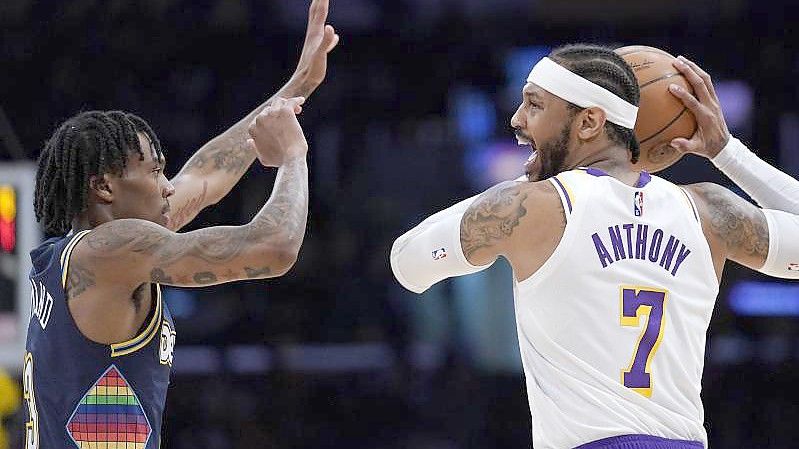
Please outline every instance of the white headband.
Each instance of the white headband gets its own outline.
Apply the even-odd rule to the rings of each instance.
[[[634,128],[638,111],[638,107],[626,101],[604,88],[566,69],[545,56],[533,68],[527,80],[528,82],[533,83],[552,94],[562,99],[584,108],[593,107],[598,107],[604,110],[609,121],[628,129]]]

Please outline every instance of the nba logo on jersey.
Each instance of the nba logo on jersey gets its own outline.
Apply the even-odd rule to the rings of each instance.
[[[643,214],[643,200],[644,196],[642,191],[636,191],[634,197],[634,215],[637,217],[641,217]]]
[[[439,260],[443,259],[447,257],[446,249],[445,248],[441,248],[436,250],[432,251],[432,256],[433,260]]]

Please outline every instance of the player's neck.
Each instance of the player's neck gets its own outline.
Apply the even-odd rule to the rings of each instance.
[[[594,168],[600,170],[605,173],[626,183],[629,181],[633,183],[637,181],[638,172],[633,169],[628,150],[618,146],[614,146],[590,154],[579,160],[572,166],[576,168],[581,167]]]
[[[102,224],[113,220],[113,217],[103,211],[99,211],[91,207],[89,209],[76,216],[72,221],[72,228],[73,232],[79,232],[85,230],[92,229]]]

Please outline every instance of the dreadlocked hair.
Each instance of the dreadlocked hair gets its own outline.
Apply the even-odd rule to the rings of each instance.
[[[108,174],[121,175],[127,167],[129,155],[137,155],[141,161],[145,158],[136,133],[142,133],[149,139],[151,146],[157,155],[161,155],[160,143],[149,125],[137,115],[120,111],[90,111],[77,114],[62,123],[47,141],[39,157],[36,179],[34,205],[36,217],[48,235],[62,235],[70,231],[72,219],[86,209],[90,176]]]
[[[572,44],[557,48],[548,56],[553,60],[576,74],[604,88],[630,103],[637,106],[640,101],[640,92],[637,79],[632,69],[623,58],[607,47],[588,44]],[[611,140],[626,146],[631,152],[631,161],[636,164],[640,156],[640,150],[639,143],[632,129],[628,129],[614,123],[606,122],[606,132]],[[570,107],[576,110],[582,109],[569,102]]]

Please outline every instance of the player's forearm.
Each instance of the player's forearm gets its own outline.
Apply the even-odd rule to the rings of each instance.
[[[738,140],[732,137],[727,145],[712,161],[719,169],[763,208],[779,210],[799,215],[799,181],[767,163],[752,152]]]
[[[186,174],[193,175],[208,182],[207,200],[203,207],[216,203],[226,196],[246,172],[256,158],[256,153],[245,144],[249,137],[248,126],[257,115],[277,97],[282,97],[286,98],[310,94],[309,88],[304,86],[296,77],[292,77],[281,89],[266,101],[257,107],[231,127],[202,146],[187,162],[181,170],[178,176]]]
[[[270,269],[271,274],[282,274],[289,270],[295,262],[304,238],[307,221],[309,196],[308,189],[308,170],[305,157],[298,157],[289,161],[279,168],[275,184],[270,198],[250,223],[246,225],[250,242],[257,247],[261,246],[269,256],[275,259]]]

